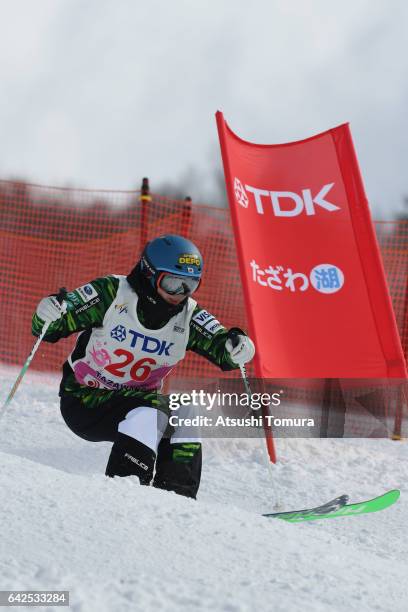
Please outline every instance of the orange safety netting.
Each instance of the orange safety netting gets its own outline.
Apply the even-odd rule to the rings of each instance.
[[[0,331],[0,362],[22,366],[35,340],[31,333],[31,318],[39,299],[63,287],[73,289],[99,276],[110,274],[127,274],[134,266],[146,241],[164,233],[182,234],[195,242],[202,252],[204,263],[203,283],[195,296],[200,305],[211,311],[227,326],[247,326],[233,237],[227,210],[156,196],[152,196],[150,201],[141,201],[140,192],[94,191],[71,189],[61,189],[0,181],[0,257],[2,272],[0,279],[1,326]],[[32,364],[32,369],[53,371],[59,370],[75,341],[70,337],[54,345],[42,344]],[[177,377],[219,377],[220,370],[191,351],[177,369]]]
[[[127,274],[135,264],[146,241],[164,233],[177,233],[188,237],[198,245],[204,257],[204,280],[196,296],[200,304],[217,316],[224,325],[246,327],[246,318],[232,230],[228,210],[155,196],[150,201],[142,200],[138,191],[107,191],[52,188],[0,180],[0,259],[1,263],[0,290],[1,323],[0,330],[0,363],[22,366],[35,340],[31,334],[31,317],[39,300],[63,286],[69,290],[84,284],[94,278],[111,273]],[[407,299],[408,295],[408,220],[375,223],[398,325],[406,356],[408,351]],[[31,366],[38,370],[58,370],[74,344],[71,337],[54,345],[43,343]],[[177,369],[177,377],[220,377],[220,371],[205,360],[191,353]]]

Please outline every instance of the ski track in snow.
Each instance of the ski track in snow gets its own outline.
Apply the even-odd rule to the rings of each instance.
[[[277,440],[279,463],[272,468],[273,483],[266,465],[260,440],[204,440],[204,469],[198,502],[158,490],[139,486],[136,478],[108,479],[103,475],[111,444],[84,442],[69,431],[59,414],[56,378],[29,372],[0,422],[0,460],[1,518],[0,561],[1,589],[70,590],[70,609],[80,612],[143,611],[217,611],[234,612],[260,609],[273,612],[382,611],[405,612],[408,608],[407,511],[408,445],[387,440]],[[373,497],[391,488],[401,488],[401,499],[394,507],[376,514],[291,525],[259,514],[274,510],[275,501],[285,510],[317,505],[346,492],[353,502]],[[0,401],[4,401],[19,371],[2,367]],[[59,611],[65,608],[49,606],[42,609]]]

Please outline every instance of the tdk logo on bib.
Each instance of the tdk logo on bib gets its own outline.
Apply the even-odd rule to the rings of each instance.
[[[136,347],[140,350],[147,353],[170,356],[170,349],[174,344],[174,342],[169,342],[165,340],[161,340],[154,337],[145,335],[132,329],[127,329],[122,325],[118,325],[111,330],[111,337],[119,342],[123,342],[127,337],[131,336],[130,345],[131,349]]]

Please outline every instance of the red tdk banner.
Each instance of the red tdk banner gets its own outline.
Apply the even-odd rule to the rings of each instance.
[[[233,133],[224,120],[222,113],[217,112],[217,121],[227,187],[251,332],[257,347],[256,368],[258,376],[268,378],[406,378],[407,371],[374,231],[348,123],[303,141],[279,145],[258,145],[241,140]]]

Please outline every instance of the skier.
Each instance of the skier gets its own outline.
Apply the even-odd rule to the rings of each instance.
[[[63,374],[59,392],[62,417],[70,429],[84,440],[113,442],[105,473],[108,477],[136,475],[141,484],[150,484],[155,470],[153,486],[195,498],[199,487],[202,457],[201,444],[198,440],[177,436],[177,431],[168,429],[169,410],[168,397],[160,392],[164,379],[190,349],[225,370],[235,369],[251,360],[255,352],[252,340],[239,328],[226,329],[217,319],[201,307],[191,296],[199,288],[202,272],[202,257],[196,246],[180,235],[164,235],[147,243],[140,260],[128,276],[110,275],[96,279],[66,294],[61,304],[54,294],[43,298],[38,305],[32,321],[32,333],[38,337],[45,323],[50,323],[44,338],[47,342],[55,342],[74,333],[80,332],[74,349],[63,366]]]

